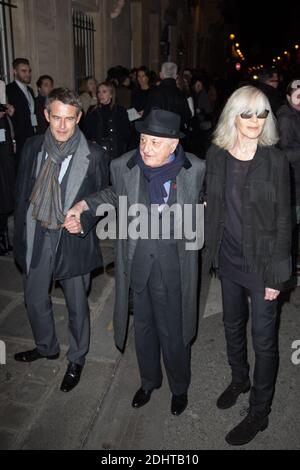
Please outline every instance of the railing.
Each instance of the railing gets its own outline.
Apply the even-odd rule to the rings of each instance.
[[[95,31],[93,18],[81,12],[73,11],[73,25],[74,47],[75,78],[77,91],[79,90],[80,84],[83,79],[88,76],[94,76],[94,33]]]

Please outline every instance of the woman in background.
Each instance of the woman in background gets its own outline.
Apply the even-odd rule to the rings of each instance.
[[[97,82],[95,78],[90,76],[85,78],[80,87],[80,99],[82,104],[82,108],[85,115],[87,114],[88,110],[91,106],[95,106],[97,103]]]
[[[107,152],[110,160],[119,157],[127,151],[130,135],[130,125],[126,109],[116,104],[116,93],[114,85],[108,82],[103,82],[98,86],[97,93],[97,105],[90,108],[84,121],[84,133],[88,139],[96,142],[104,148]]]

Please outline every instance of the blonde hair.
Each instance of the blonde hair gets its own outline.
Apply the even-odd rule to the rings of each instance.
[[[262,132],[258,138],[258,145],[263,146],[275,145],[278,141],[279,137],[276,118],[272,112],[269,100],[263,92],[254,86],[243,86],[235,91],[228,100],[222,112],[218,123],[213,135],[213,143],[221,148],[228,150],[232,149],[236,143],[237,135],[237,131],[235,123],[236,117],[243,113],[254,113],[259,114],[267,109],[269,113],[265,121],[265,124]]]
[[[105,86],[108,89],[111,96],[110,107],[111,109],[115,106],[116,102],[116,88],[113,83],[108,81],[104,81],[99,84],[97,88],[97,96],[99,92],[101,86]],[[100,107],[102,106],[98,100],[98,105],[96,106]],[[97,98],[98,99],[98,95]]]

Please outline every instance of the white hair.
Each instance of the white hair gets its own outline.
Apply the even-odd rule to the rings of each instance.
[[[172,62],[166,62],[162,64],[161,69],[161,75],[162,75],[164,79],[171,78],[175,79],[177,78],[177,74],[178,68],[176,64]]]
[[[236,117],[243,113],[254,113],[259,114],[267,109],[269,113],[265,121],[265,124],[262,132],[258,138],[258,145],[263,146],[275,145],[278,141],[279,137],[276,118],[272,112],[269,100],[263,92],[254,86],[243,86],[235,91],[228,100],[223,110],[213,136],[213,143],[221,148],[228,150],[232,149],[235,146],[237,138],[237,131],[235,123]]]

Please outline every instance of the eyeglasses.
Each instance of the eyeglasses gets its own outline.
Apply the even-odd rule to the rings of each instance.
[[[243,119],[251,119],[253,116],[255,114],[258,119],[266,119],[269,113],[269,110],[266,109],[259,114],[255,113],[247,112],[241,113],[240,116]]]

